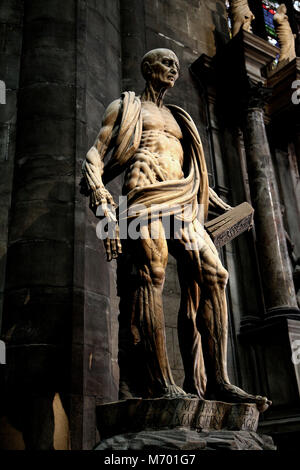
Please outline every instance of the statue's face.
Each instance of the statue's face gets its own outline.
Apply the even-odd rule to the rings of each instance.
[[[286,14],[287,13],[287,9],[285,4],[281,4],[277,10],[278,12],[278,10],[282,13]]]
[[[160,89],[161,88],[169,88],[173,87],[179,75],[179,63],[178,59],[175,54],[171,51],[166,49],[161,49],[154,57],[149,63],[151,70],[151,76],[150,81],[154,88]]]

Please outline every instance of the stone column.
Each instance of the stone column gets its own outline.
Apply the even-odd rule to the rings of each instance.
[[[17,96],[19,85],[19,78],[22,42],[23,14],[23,4],[11,0],[1,1],[0,8],[0,81],[5,84],[5,103],[3,103],[2,96],[0,96],[0,326],[2,321],[2,311],[3,295],[5,283],[6,259],[7,253],[9,213],[11,204],[11,198],[14,167],[14,159],[16,138]]]
[[[24,24],[20,69],[20,86],[17,98],[17,136],[12,201],[9,220],[9,235],[2,329],[1,333],[7,347],[5,400],[1,404],[10,427],[22,432],[24,442],[12,442],[16,449],[25,444],[27,449],[68,448],[67,436],[62,443],[61,436],[65,426],[61,418],[65,412],[69,418],[71,450],[92,449],[96,442],[96,402],[114,401],[117,397],[117,369],[112,350],[111,329],[112,317],[111,300],[113,296],[111,285],[112,271],[106,262],[103,243],[96,237],[96,220],[89,208],[88,199],[80,193],[81,168],[82,160],[98,132],[105,107],[120,94],[121,83],[120,58],[119,0],[106,0],[102,2],[65,0],[62,10],[59,0],[45,1],[30,0],[24,3],[24,16],[12,8],[6,26],[2,27],[2,1],[0,8],[0,74],[2,62],[11,75],[6,79],[10,88],[17,87],[18,66],[9,71],[14,59],[8,53],[3,62],[1,55],[1,40],[8,42],[7,53],[20,50],[19,38],[13,49],[11,35],[3,35],[3,29],[19,32],[22,19]],[[5,182],[8,202],[12,175],[13,147],[8,154],[8,159],[0,163],[0,183]],[[13,108],[15,92],[10,92],[6,118],[15,118]],[[0,226],[0,254],[2,257],[2,230]],[[4,226],[5,212],[0,218]],[[2,121],[0,116],[0,147]],[[0,259],[0,293],[1,289],[1,263]],[[14,4],[5,0],[4,5]],[[52,404],[60,404],[59,409]]]
[[[141,59],[147,51],[146,40],[146,34],[144,29],[145,23],[145,4],[139,0],[122,0],[120,3],[120,15],[121,37],[122,65],[122,86],[123,90],[128,90],[141,91],[144,87],[144,80],[140,72],[140,67]]]
[[[277,314],[298,313],[295,292],[288,254],[279,201],[269,145],[264,122],[264,103],[268,89],[264,88],[259,84],[250,86],[247,104],[245,110],[243,129],[252,203],[255,210],[255,226],[259,261],[262,278],[266,309],[269,315]]]
[[[17,136],[12,201],[10,212],[7,261],[2,330],[2,336],[7,346],[6,383],[6,399],[3,408],[11,426],[22,432],[26,449],[52,449],[54,426],[53,399],[56,392],[67,394],[69,386],[70,356],[70,327],[72,320],[72,303],[74,207],[74,144],[75,138],[74,117],[76,86],[74,79],[75,63],[74,44],[75,0],[67,0],[62,11],[58,3],[29,1],[24,4],[22,53],[20,67],[20,79],[17,100]]]

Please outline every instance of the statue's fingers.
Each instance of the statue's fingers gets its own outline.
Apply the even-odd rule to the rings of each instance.
[[[114,223],[116,227],[117,223],[116,211],[113,209],[114,210],[109,210],[109,212],[108,216],[111,222],[115,222]]]
[[[110,249],[110,242],[108,238],[105,238],[104,241],[105,249],[107,254],[109,253]]]
[[[112,258],[115,259],[116,259],[118,255],[117,248],[116,240],[115,239],[111,239],[111,248]]]
[[[106,197],[109,204],[110,204],[114,207],[115,207],[115,203],[111,194],[107,191]]]
[[[93,192],[91,194],[91,200],[90,198],[91,204],[93,207],[95,204],[95,196]]]
[[[107,261],[111,261],[112,260],[111,245],[109,237],[108,239],[107,237],[104,241],[105,246],[106,250],[107,257]]]
[[[106,199],[104,199],[102,203],[102,207],[105,217],[114,221],[116,221],[115,209],[114,208],[115,206],[113,201],[112,199],[110,203],[110,199],[108,198]]]
[[[106,218],[109,218],[109,210],[108,208],[106,199],[101,199],[101,206],[103,213]]]
[[[119,230],[119,225],[117,225],[116,230],[116,239],[117,249],[117,253],[120,254],[122,253],[122,247],[120,239]]]

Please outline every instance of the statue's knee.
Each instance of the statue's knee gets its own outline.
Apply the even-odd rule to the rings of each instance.
[[[163,285],[165,277],[165,269],[162,267],[154,267],[156,268],[152,268],[151,272],[152,276],[152,283],[155,287],[159,287]]]
[[[139,273],[140,280],[142,284],[151,284],[155,286],[155,287],[159,287],[163,285],[165,277],[165,269],[162,267],[149,267],[147,266],[140,270]]]
[[[226,287],[228,280],[229,276],[228,272],[225,268],[221,268],[223,269],[218,273],[218,281],[219,283],[222,287]]]

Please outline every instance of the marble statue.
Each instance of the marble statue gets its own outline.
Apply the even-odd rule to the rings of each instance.
[[[217,250],[203,224],[210,206],[224,213],[231,209],[209,186],[204,154],[199,134],[191,117],[177,105],[164,105],[166,91],[173,87],[179,75],[180,65],[175,53],[167,49],[156,49],[147,53],[142,60],[142,73],[147,83],[141,96],[136,96],[134,92],[124,92],[121,97],[110,104],[105,113],[101,129],[83,164],[83,171],[90,193],[92,209],[114,222],[124,216],[121,210],[115,210],[115,203],[105,185],[120,173],[125,175],[122,194],[127,197],[127,210],[125,217],[131,220],[138,216],[145,222],[141,224],[141,238],[120,240],[117,227],[114,235],[104,241],[108,260],[118,258],[118,293],[120,298],[119,334],[120,400],[135,397],[151,398],[162,397],[210,397],[228,402],[255,403],[263,411],[271,403],[264,397],[251,395],[230,383],[227,372],[227,309],[225,291],[228,275],[220,260]],[[167,353],[162,294],[169,251],[176,258],[181,289],[181,302],[178,321],[179,343],[185,371],[185,380],[182,388],[175,383],[170,366]],[[174,230],[167,234],[162,219],[162,214],[172,217]],[[182,225],[182,209],[186,205],[191,209]],[[112,149],[112,154],[104,167],[103,159]]]
[[[287,14],[287,8],[285,4],[281,4],[278,8],[273,18],[274,23],[277,36],[280,47],[280,51],[279,64],[283,62],[283,61],[288,62],[292,61],[296,57],[295,46],[295,39],[296,35],[294,35],[290,26],[289,20]]]
[[[232,37],[236,36],[239,32],[241,28],[246,31],[252,32],[251,25],[252,21],[256,18],[250,9],[247,0],[231,0],[230,3],[231,12],[232,28]]]

